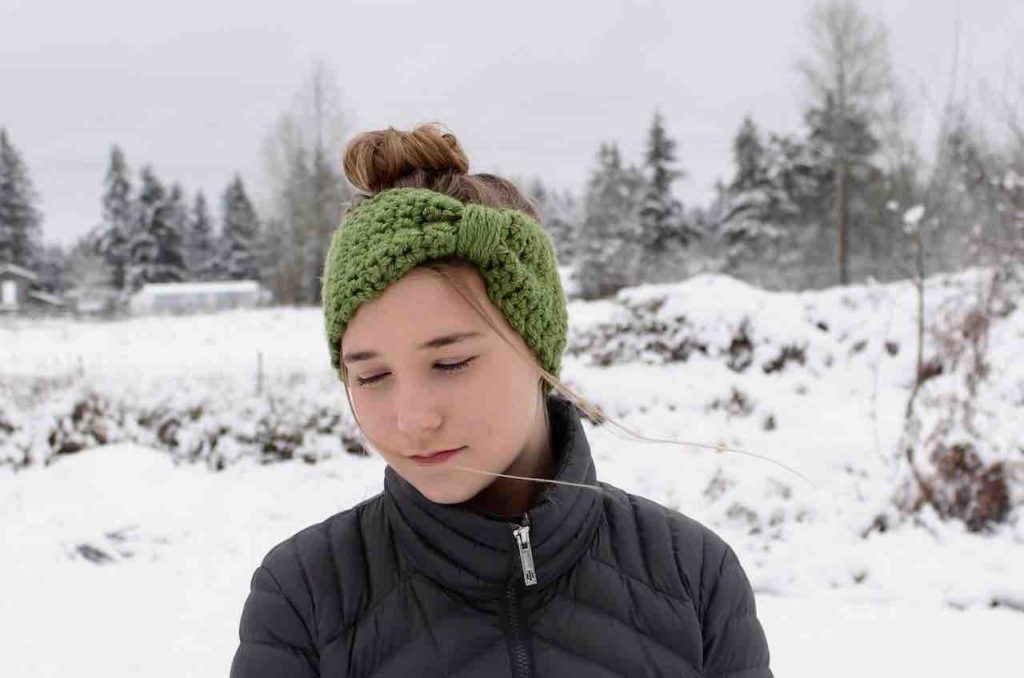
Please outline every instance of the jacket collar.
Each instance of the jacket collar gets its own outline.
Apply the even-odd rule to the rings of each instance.
[[[417,570],[444,587],[469,597],[486,597],[498,594],[511,583],[523,580],[512,530],[519,525],[508,519],[476,512],[461,504],[445,505],[431,502],[389,466],[385,471],[384,506],[399,549]],[[582,555],[597,527],[600,515],[599,493],[594,490],[558,484],[547,484],[534,507],[527,511],[530,528],[530,538],[539,589],[553,581],[573,566]],[[596,471],[578,412],[572,403],[552,393],[546,398],[557,471],[554,479],[596,486]]]

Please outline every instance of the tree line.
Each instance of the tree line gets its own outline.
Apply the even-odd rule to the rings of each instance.
[[[986,120],[971,108],[969,101],[952,90],[943,111],[933,160],[927,162],[910,131],[911,101],[899,84],[890,60],[885,25],[862,12],[853,0],[832,0],[815,5],[807,17],[813,49],[797,66],[804,86],[801,130],[787,134],[764,129],[751,113],[740,123],[732,141],[732,176],[717,182],[711,204],[683,207],[673,197],[668,185],[686,175],[678,162],[676,144],[666,133],[662,116],[656,113],[647,133],[645,152],[640,164],[625,164],[614,140],[601,145],[573,229],[553,228],[553,237],[576,264],[580,292],[586,297],[603,297],[626,285],[677,280],[702,271],[722,272],[772,289],[802,289],[869,280],[913,278],[976,264],[1024,263],[1024,113],[1004,101],[996,134],[986,133]]]
[[[571,265],[578,293],[585,298],[600,298],[632,284],[680,280],[700,272],[723,272],[768,288],[799,289],[863,281],[908,278],[1021,254],[1024,240],[1024,125],[1015,107],[1006,106],[998,135],[986,133],[985,120],[951,89],[932,159],[925,160],[908,122],[917,103],[907,96],[891,64],[885,25],[863,12],[853,0],[826,0],[807,14],[812,47],[797,66],[804,88],[800,129],[789,134],[766,129],[751,111],[739,124],[732,142],[732,174],[718,181],[708,205],[683,205],[672,188],[687,176],[678,143],[668,131],[669,119],[657,108],[646,132],[644,153],[638,164],[624,159],[615,140],[601,142],[581,195],[548,187],[540,178],[513,178],[538,205],[563,263]],[[101,222],[68,252],[40,245],[42,217],[26,165],[0,127],[0,259],[34,268],[54,292],[88,282],[126,295],[148,282],[256,278],[271,289],[278,304],[318,304],[321,266],[331,236],[354,193],[341,174],[338,159],[349,131],[335,76],[325,64],[317,63],[263,143],[271,198],[259,214],[237,174],[220,195],[218,228],[202,191],[189,196],[179,183],[163,184],[148,165],[134,179],[120,147],[112,147],[100,202]]]

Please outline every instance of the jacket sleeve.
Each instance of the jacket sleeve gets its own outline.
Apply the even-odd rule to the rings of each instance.
[[[772,678],[772,673],[769,667],[769,651],[765,634],[756,614],[754,595],[748,579],[731,547],[716,538],[714,554],[705,553],[706,580],[702,582],[702,625],[704,664],[704,677],[709,678]]]
[[[230,678],[315,678],[319,676],[318,655],[309,630],[294,604],[288,599],[278,581],[264,563],[255,572],[252,578],[250,592],[244,605],[239,630],[240,643],[234,656],[230,671]]]

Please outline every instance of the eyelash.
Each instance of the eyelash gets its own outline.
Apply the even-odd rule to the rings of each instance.
[[[434,366],[446,372],[455,372],[466,368],[477,357],[474,356],[458,363],[447,364],[439,363]],[[383,373],[366,378],[357,378],[356,383],[361,386],[370,385],[379,381],[389,373]]]

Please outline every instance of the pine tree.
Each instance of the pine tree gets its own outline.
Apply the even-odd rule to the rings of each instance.
[[[736,167],[736,174],[729,188],[734,192],[745,191],[762,187],[766,184],[765,159],[765,150],[761,140],[759,131],[751,118],[747,115],[744,119],[733,143],[733,156]]]
[[[829,194],[829,223],[834,231],[831,240],[838,265],[839,283],[845,285],[850,281],[849,262],[854,251],[871,258],[878,253],[878,243],[871,226],[884,221],[878,208],[886,203],[879,196],[877,176],[868,176],[872,167],[869,158],[877,146],[877,137],[873,128],[877,124],[882,100],[891,83],[887,33],[882,23],[864,13],[855,0],[824,0],[813,6],[808,16],[808,29],[813,38],[811,58],[803,61],[801,70],[811,95],[805,115],[810,133],[808,142],[818,150],[820,159],[828,163],[832,180]]]
[[[39,279],[39,286],[46,291],[57,294],[63,293],[71,287],[72,283],[68,270],[69,252],[63,246],[56,244],[43,245],[39,250],[34,270]]]
[[[645,181],[641,171],[635,167],[623,168],[618,147],[614,143],[601,145],[598,155],[598,165],[589,179],[584,205],[584,214],[579,234],[576,239],[579,246],[577,277],[580,294],[585,298],[597,298],[607,296],[624,287],[637,284],[641,280],[642,262],[644,254],[639,213],[642,202]]]
[[[674,241],[685,247],[699,234],[691,226],[686,224],[682,204],[672,196],[672,185],[675,180],[685,176],[684,172],[674,169],[676,142],[667,135],[660,112],[656,112],[648,134],[644,166],[647,176],[646,188],[640,213],[644,243],[651,252],[659,252],[668,243]]]
[[[808,148],[819,166],[817,176],[825,181],[818,194],[824,198],[819,204],[819,223],[823,226],[819,241],[834,252],[838,249],[842,256],[840,264],[840,281],[843,285],[850,280],[849,261],[854,255],[874,259],[881,249],[873,227],[880,221],[877,191],[882,181],[882,173],[874,160],[879,144],[869,114],[848,102],[843,110],[837,103],[837,97],[827,93],[821,105],[808,108],[805,112]]]
[[[222,267],[216,247],[217,241],[209,214],[205,195],[200,190],[196,195],[188,222],[185,251],[186,255],[186,267],[189,279],[197,281],[209,281],[219,279],[223,274]]]
[[[179,183],[175,182],[172,186],[167,199],[168,226],[167,237],[161,249],[163,260],[176,262],[179,273],[177,280],[184,281],[189,279],[187,263],[187,240],[189,229],[189,216],[183,189]]]
[[[111,150],[109,163],[104,182],[105,188],[102,200],[103,221],[94,243],[94,250],[104,258],[112,276],[111,284],[119,291],[126,287],[126,271],[130,264],[131,256],[129,244],[135,224],[136,218],[128,167],[123,153],[119,146],[114,145]]]
[[[185,209],[183,203],[183,193],[180,186],[174,186],[163,202],[154,212],[150,227],[157,244],[156,277],[155,282],[183,282],[186,278],[184,255],[184,233]]]
[[[560,192],[550,189],[538,178],[534,178],[529,184],[526,192],[528,197],[534,200],[542,220],[542,224],[552,237],[560,263],[567,264],[575,260],[577,247],[575,237],[579,229],[580,216],[577,201],[569,191]]]
[[[720,188],[719,220],[717,230],[725,255],[724,270],[743,276],[746,267],[758,264],[773,265],[778,262],[779,246],[784,232],[782,223],[796,216],[797,210],[779,180],[780,168],[773,161],[781,159],[774,153],[770,155],[753,120],[748,116],[744,120],[733,142],[734,177],[728,185]],[[764,279],[758,276],[758,282],[765,283]]]
[[[980,251],[974,251],[981,242],[991,249],[1005,248],[1008,240],[1004,225],[1014,223],[1013,214],[1023,214],[1009,198],[1017,181],[1007,180],[1010,163],[985,138],[980,127],[961,106],[950,111],[948,124],[940,143],[934,190],[925,211],[930,214],[929,255],[939,267],[947,269],[979,264]],[[968,240],[973,241],[971,247],[964,247]]]
[[[37,206],[38,197],[34,188],[26,165],[18,152],[10,142],[5,128],[0,128],[0,263],[12,263],[31,269],[37,265],[41,250],[41,233],[42,215]]]
[[[127,288],[135,292],[145,283],[180,282],[185,279],[185,270],[182,239],[182,233],[178,231],[175,222],[175,207],[168,194],[151,168],[147,166],[141,171],[141,182],[136,219],[129,241],[130,263],[126,277]]]
[[[260,237],[260,225],[258,217],[246,193],[241,177],[237,175],[224,191],[222,198],[222,222],[220,252],[226,278],[234,280],[260,280],[259,259],[257,249]]]

